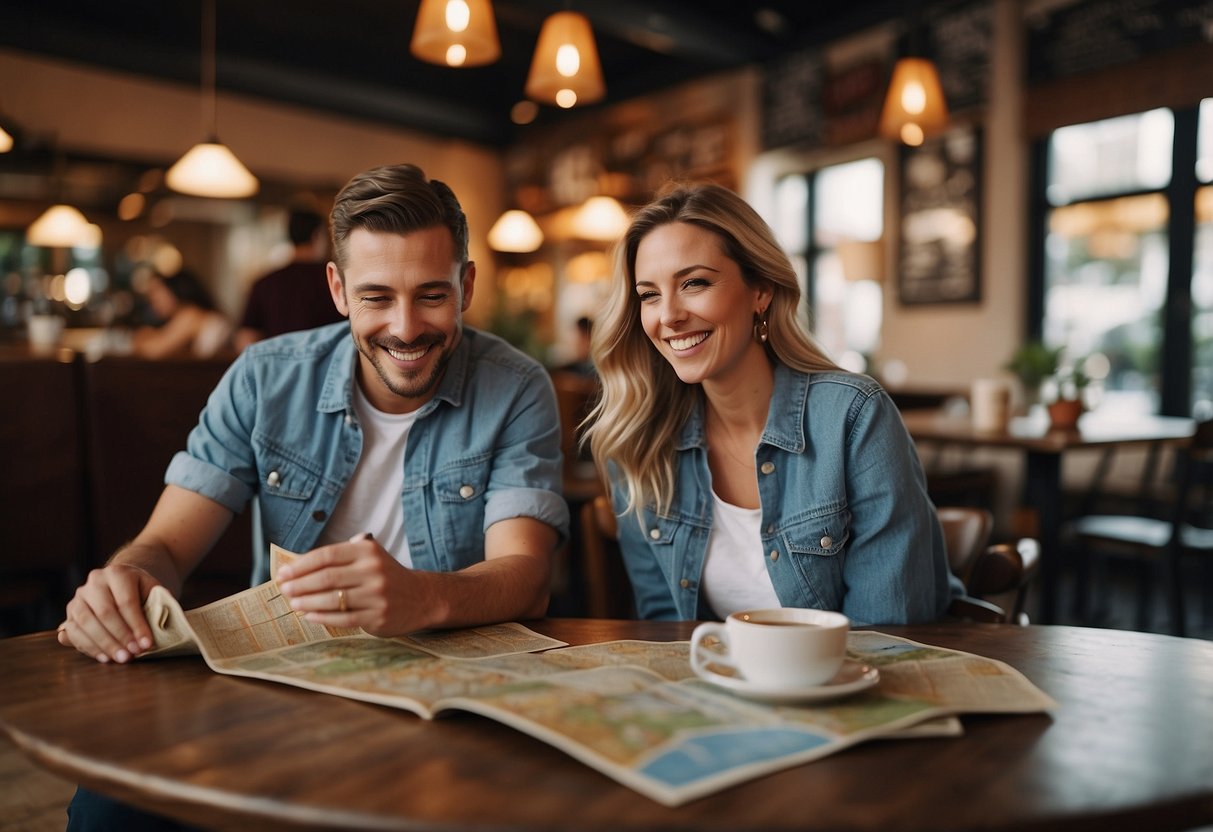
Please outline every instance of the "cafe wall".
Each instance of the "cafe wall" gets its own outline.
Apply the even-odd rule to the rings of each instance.
[[[411,161],[422,166],[430,176],[448,182],[461,199],[471,226],[470,255],[478,263],[478,289],[469,319],[475,321],[491,305],[495,262],[484,240],[488,228],[502,209],[500,155],[494,150],[461,141],[445,139],[221,92],[218,107],[220,137],[258,177],[334,192],[353,174],[373,165]],[[168,166],[202,137],[201,110],[196,88],[147,80],[137,76],[46,59],[10,50],[0,50],[0,81],[4,111],[30,135],[44,137],[65,150]],[[249,246],[248,232],[237,239],[220,239],[213,257],[218,285],[213,287],[223,307],[234,314],[241,309],[248,284],[263,268],[262,253]]]

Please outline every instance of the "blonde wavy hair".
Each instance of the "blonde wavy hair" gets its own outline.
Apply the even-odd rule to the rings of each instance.
[[[767,311],[768,337],[765,346],[769,359],[805,373],[838,369],[800,324],[797,313],[801,294],[794,268],[767,225],[748,203],[731,191],[716,184],[682,184],[676,186],[633,214],[625,236],[614,246],[614,267],[607,301],[592,330],[591,353],[602,383],[602,395],[585,421],[584,442],[588,442],[602,478],[623,477],[627,502],[623,513],[637,512],[645,505],[667,513],[674,494],[674,441],[701,396],[700,386],[683,383],[643,331],[635,278],[636,255],[640,242],[658,226],[679,222],[700,226],[718,236],[725,254],[737,264],[747,285],[769,285],[773,295]]]

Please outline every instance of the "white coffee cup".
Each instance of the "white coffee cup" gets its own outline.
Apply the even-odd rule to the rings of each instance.
[[[1011,386],[1006,380],[994,378],[979,378],[972,382],[970,400],[971,418],[973,429],[978,432],[993,433],[1004,431],[1008,424],[1010,416]]]
[[[30,316],[27,322],[27,333],[30,346],[36,350],[44,350],[56,347],[59,343],[63,333],[65,323],[63,318],[55,315],[45,314],[36,314]]]
[[[757,687],[773,690],[796,690],[823,684],[833,678],[839,671],[845,658],[849,619],[839,612],[796,608],[773,608],[737,612],[729,615],[723,623],[712,622],[699,625],[692,634],[690,652],[692,668],[697,675],[710,681],[720,675],[707,666],[713,664],[733,668],[748,682]],[[707,650],[702,642],[709,637],[716,637],[725,649],[724,653]]]

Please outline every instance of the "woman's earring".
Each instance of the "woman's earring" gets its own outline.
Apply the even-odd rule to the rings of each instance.
[[[756,318],[754,332],[756,340],[761,344],[766,344],[769,337],[769,328],[765,309],[762,313],[757,313],[755,317]]]

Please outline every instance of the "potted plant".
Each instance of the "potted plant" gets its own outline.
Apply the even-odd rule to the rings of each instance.
[[[1025,402],[1029,406],[1039,401],[1042,383],[1057,374],[1062,348],[1047,348],[1041,341],[1033,340],[1023,343],[1015,352],[1004,368],[1015,374],[1023,389]]]
[[[1047,406],[1051,424],[1054,428],[1067,430],[1075,428],[1079,418],[1085,409],[1084,392],[1092,380],[1083,367],[1083,362],[1076,362],[1059,367],[1050,380],[1050,387],[1054,389]]]

